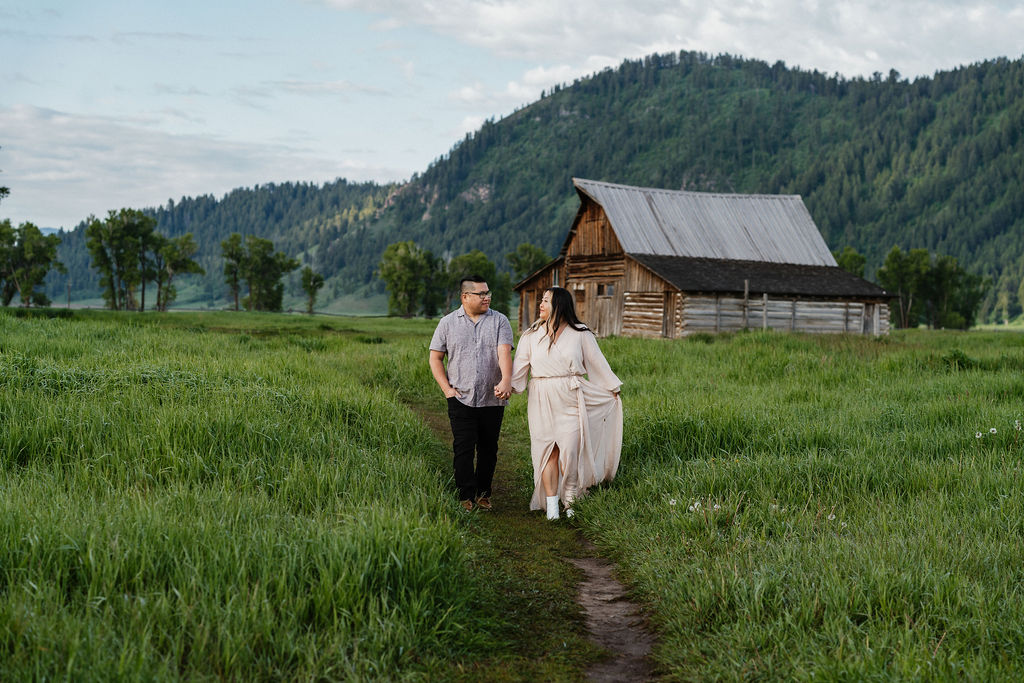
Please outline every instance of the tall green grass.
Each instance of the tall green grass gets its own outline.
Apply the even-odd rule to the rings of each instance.
[[[465,516],[455,515],[446,449],[406,406],[438,394],[424,360],[433,322],[223,314],[127,315],[89,312],[53,319],[0,315],[0,679],[417,679],[471,677],[474,664],[504,650],[487,633],[501,606],[472,563],[501,561],[474,545]],[[912,331],[881,339],[750,333],[674,341],[607,338],[600,344],[625,385],[626,430],[620,476],[577,503],[575,522],[619,567],[649,611],[660,638],[655,657],[669,680],[873,680],[1020,679],[1024,665],[1024,510],[1021,477],[1024,443],[1015,421],[1024,421],[1024,335]],[[515,464],[523,490],[502,492],[506,505],[528,504],[530,463],[525,450]],[[526,400],[518,396],[506,414],[505,436],[526,431]]]
[[[673,342],[613,339],[601,344],[625,383],[625,441],[619,478],[577,505],[577,519],[587,534],[616,559],[649,607],[662,638],[655,656],[672,680],[870,680],[1021,679],[1024,671],[1024,500],[1021,473],[1024,445],[1017,423],[1024,420],[1024,336],[992,333],[946,333],[921,331],[881,339],[753,333]]]
[[[448,657],[466,656],[481,646],[480,624],[471,604],[478,593],[461,525],[455,523],[438,441],[389,389],[374,384],[372,373],[403,346],[423,353],[422,324],[409,336],[406,323],[379,321],[367,333],[354,322],[223,315],[185,317],[78,315],[70,319],[17,318],[0,313],[0,679],[352,679],[417,677]]]

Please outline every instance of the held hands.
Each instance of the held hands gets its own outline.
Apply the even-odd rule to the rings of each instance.
[[[510,398],[512,392],[511,385],[509,381],[504,380],[494,387],[494,394],[496,398],[504,400]]]

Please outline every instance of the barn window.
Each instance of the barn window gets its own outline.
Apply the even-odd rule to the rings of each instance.
[[[609,297],[614,295],[614,284],[604,284],[602,283],[597,285],[597,296],[609,296]]]

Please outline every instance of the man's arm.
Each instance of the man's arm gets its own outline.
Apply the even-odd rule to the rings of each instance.
[[[501,399],[505,399],[509,398],[512,392],[511,382],[513,363],[510,344],[498,344],[497,348],[498,362],[501,373],[501,381],[495,387],[495,397]]]
[[[444,394],[446,398],[461,397],[461,394],[454,388],[449,383],[444,365],[444,358],[446,353],[442,351],[430,350],[429,365],[436,382]]]

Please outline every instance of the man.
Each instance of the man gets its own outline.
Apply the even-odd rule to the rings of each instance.
[[[441,319],[431,340],[429,364],[434,378],[447,399],[449,416],[453,437],[453,460],[455,480],[461,505],[468,512],[476,506],[483,510],[491,510],[491,485],[496,462],[498,440],[505,405],[511,393],[512,351],[513,334],[507,316],[490,309],[491,293],[485,280],[480,275],[470,275],[460,281],[461,307]],[[443,361],[448,357],[447,370]]]

